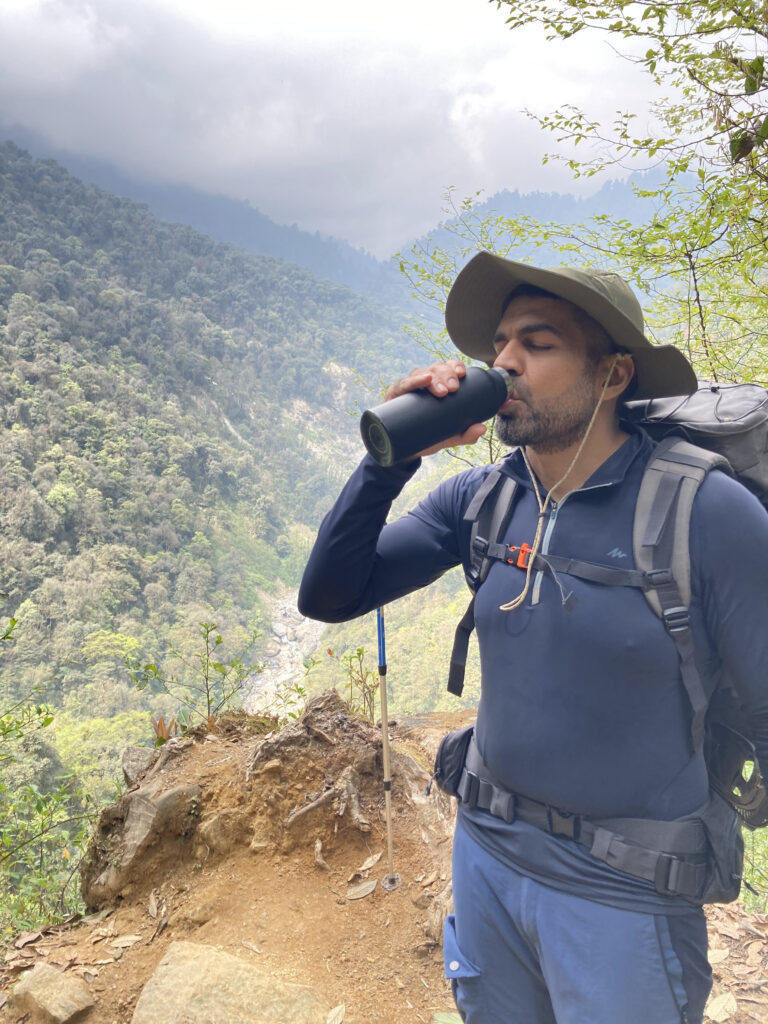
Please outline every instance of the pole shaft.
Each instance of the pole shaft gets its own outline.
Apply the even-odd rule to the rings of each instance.
[[[391,877],[394,873],[393,860],[392,815],[391,802],[391,773],[388,729],[386,663],[384,616],[382,610],[377,608],[377,627],[379,655],[379,686],[380,692],[384,786],[388,872]]]

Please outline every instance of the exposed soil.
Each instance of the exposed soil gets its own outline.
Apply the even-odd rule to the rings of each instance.
[[[437,942],[425,930],[435,898],[450,889],[448,823],[440,829],[440,819],[451,810],[441,796],[426,818],[414,806],[412,784],[423,788],[428,776],[411,755],[427,760],[410,741],[410,753],[393,755],[393,870],[402,880],[398,888],[386,892],[380,881],[389,874],[380,757],[380,734],[359,719],[339,718],[344,743],[339,741],[339,728],[318,726],[299,743],[280,744],[277,734],[273,751],[262,747],[273,740],[252,735],[252,719],[231,720],[216,734],[200,736],[169,758],[161,771],[165,789],[193,781],[203,789],[203,812],[197,833],[183,841],[159,842],[143,859],[115,901],[79,923],[17,938],[6,955],[5,984],[40,959],[86,978],[98,1003],[83,1019],[87,1024],[129,1024],[139,993],[171,941],[181,938],[211,945],[255,963],[284,978],[313,986],[330,1009],[345,1003],[345,1024],[390,1024],[394,1021],[431,1021],[435,1012],[453,1010]],[[361,818],[370,823],[370,832],[359,831],[348,810],[340,817],[336,800],[302,814],[290,828],[284,824],[291,814],[316,799],[352,760],[357,764]],[[349,898],[349,892],[366,879],[379,882],[369,896]],[[0,1021],[17,1021],[8,1005],[0,1011]],[[364,871],[358,870],[375,854],[382,854],[377,863]],[[319,856],[328,869],[316,864],[316,840],[322,844]],[[213,850],[200,841],[201,830],[213,844]],[[254,753],[261,745],[262,756],[254,765]]]
[[[159,771],[164,789],[191,782],[201,787],[203,795],[199,826],[188,838],[160,839],[139,859],[121,891],[83,921],[14,939],[6,952],[1,994],[23,969],[41,960],[85,978],[98,1004],[81,1019],[85,1024],[129,1024],[140,992],[172,940],[188,939],[220,948],[283,978],[312,986],[329,1009],[345,1004],[344,1024],[431,1023],[436,1013],[454,1011],[438,945],[441,920],[450,897],[450,838],[453,811],[444,796],[424,798],[425,769],[440,735],[466,721],[469,715],[430,715],[393,725],[393,867],[402,884],[387,892],[380,882],[389,874],[382,786],[380,733],[342,711],[338,698],[325,696],[326,703],[308,727],[296,722],[275,736],[259,736],[259,720],[242,717],[224,722],[217,733],[198,736],[169,756]],[[768,1023],[768,917],[746,914],[739,905],[712,909],[709,916],[716,987],[710,1005],[713,1020],[744,1024]],[[90,876],[95,876],[107,846],[108,828],[94,850]],[[7,1003],[0,1011],[0,1022],[21,1021]],[[338,781],[352,763],[351,790]],[[368,895],[358,896],[364,881],[378,883]],[[379,853],[380,860],[361,871],[366,862]],[[322,797],[336,786],[334,798]]]

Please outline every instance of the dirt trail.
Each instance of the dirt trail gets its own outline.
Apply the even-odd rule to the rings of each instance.
[[[281,978],[310,985],[329,1009],[345,1004],[344,1024],[432,1024],[436,1014],[454,1011],[442,968],[439,927],[450,898],[450,840],[454,810],[444,797],[425,799],[423,789],[436,743],[445,730],[463,724],[468,715],[426,715],[393,725],[394,866],[403,883],[391,893],[379,884],[387,872],[380,733],[348,714],[336,695],[322,695],[317,713],[272,735],[263,735],[264,722],[244,715],[224,722],[216,734],[199,734],[168,755],[153,777],[165,793],[192,784],[202,791],[197,826],[186,834],[154,836],[123,874],[116,894],[91,897],[97,907],[88,920],[9,941],[2,970],[2,994],[22,970],[41,961],[84,978],[97,1003],[78,1024],[130,1024],[138,997],[172,940],[186,939],[228,952]],[[768,1024],[768,919],[733,906],[713,909],[709,914],[716,986],[710,1006],[715,1021]],[[127,805],[115,811],[98,836],[88,875],[91,885],[115,856]],[[1,1022],[22,1021],[8,1002],[0,1011]]]

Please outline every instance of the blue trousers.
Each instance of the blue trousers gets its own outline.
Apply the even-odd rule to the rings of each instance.
[[[458,1011],[465,1024],[701,1024],[704,1006],[711,986],[711,974],[707,960],[707,937],[704,913],[696,908],[678,918],[614,908],[552,889],[518,873],[484,850],[466,832],[458,821],[454,841],[453,864],[454,914],[446,919],[444,935],[445,971],[451,982]]]

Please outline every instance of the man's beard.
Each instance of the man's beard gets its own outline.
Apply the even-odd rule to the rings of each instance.
[[[567,449],[582,439],[588,427],[596,406],[593,389],[593,375],[585,373],[567,393],[558,398],[540,401],[533,408],[528,389],[521,385],[515,385],[514,395],[522,404],[515,415],[497,415],[495,429],[498,439],[504,444],[510,446],[528,446],[542,454],[550,454]]]

